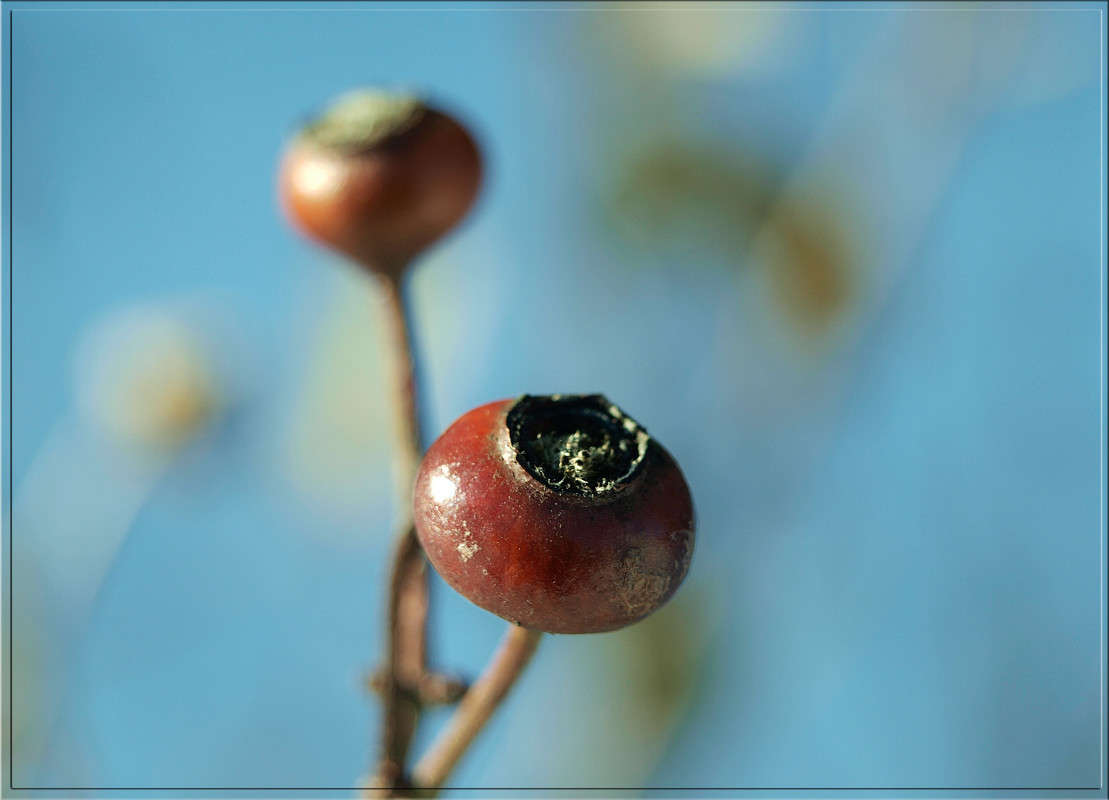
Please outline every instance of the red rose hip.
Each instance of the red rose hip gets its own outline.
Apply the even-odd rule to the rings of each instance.
[[[480,184],[482,171],[481,156],[470,133],[450,116],[406,95],[366,90],[340,97],[324,114],[304,127],[285,153],[279,178],[279,194],[288,217],[301,230],[315,240],[349,256],[375,272],[398,275],[412,258],[455,226],[474,203]]]
[[[676,462],[641,426],[601,395],[526,396],[486,404],[463,415],[433,444],[422,461],[415,487],[414,510],[418,536],[431,563],[451,586],[478,605],[518,625],[553,633],[587,633],[615,630],[645,617],[671,598],[687,573],[694,543],[694,512],[688,487]]]

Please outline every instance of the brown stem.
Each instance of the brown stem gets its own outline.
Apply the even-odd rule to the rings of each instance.
[[[429,605],[427,565],[412,522],[411,493],[423,450],[418,414],[416,376],[409,318],[397,270],[379,272],[386,317],[386,327],[392,371],[396,442],[395,467],[398,509],[403,520],[394,553],[389,588],[386,664],[379,678],[384,704],[381,756],[367,794],[390,797],[417,792],[423,797],[433,795],[502,701],[535,652],[541,633],[512,625],[482,676],[467,690],[450,722],[415,768],[413,781],[406,772],[406,759],[423,705],[420,687],[446,694],[451,688],[428,672],[426,625]]]
[[[450,705],[458,702],[468,689],[468,684],[459,677],[429,671],[422,675],[415,684],[402,684],[402,688],[417,699],[421,706],[429,706]],[[384,693],[386,678],[384,670],[379,670],[365,677],[365,687],[379,695]]]
[[[386,661],[383,678],[384,716],[380,755],[375,784],[390,791],[406,785],[405,765],[408,751],[420,712],[420,700],[405,688],[419,683],[426,671],[426,623],[428,608],[428,579],[425,560],[413,527],[410,505],[412,489],[423,449],[419,421],[411,330],[398,271],[378,272],[384,304],[388,351],[391,357],[396,442],[394,466],[398,512],[403,520],[394,553],[389,589]]]
[[[480,677],[463,697],[450,721],[413,770],[413,782],[422,798],[431,796],[446,780],[468,747],[503,700],[534,654],[542,632],[511,625],[506,633],[499,648]]]
[[[416,372],[410,315],[404,296],[399,275],[388,273],[378,273],[385,316],[385,329],[391,370],[395,441],[394,466],[398,500],[402,500],[401,507],[402,513],[408,513],[412,488],[423,450],[423,443],[418,408]]]
[[[424,653],[424,624],[427,608],[427,578],[422,551],[409,526],[399,539],[395,552],[389,591],[389,626],[383,690],[384,717],[382,730],[381,753],[376,782],[381,787],[401,787],[405,782],[404,767],[408,751],[420,712],[419,700],[404,688],[411,684],[414,676],[423,671],[422,660]]]

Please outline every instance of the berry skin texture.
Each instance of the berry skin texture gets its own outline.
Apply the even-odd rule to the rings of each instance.
[[[418,537],[432,565],[451,586],[479,606],[518,625],[551,633],[589,633],[615,630],[640,620],[672,597],[688,571],[694,544],[694,511],[689,489],[675,460],[634,421],[601,395],[524,396],[483,405],[460,417],[429,449],[418,472],[413,499]]]
[[[478,146],[466,129],[450,116],[410,97],[363,90],[338,99],[322,116],[305,126],[287,149],[280,170],[278,191],[285,213],[294,226],[318,242],[348,256],[372,271],[398,276],[415,256],[450,230],[465,216],[477,196],[483,170]]]

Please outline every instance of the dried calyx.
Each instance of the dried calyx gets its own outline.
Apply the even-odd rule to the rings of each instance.
[[[614,491],[631,482],[643,464],[651,437],[638,423],[601,395],[565,395],[535,396],[523,395],[508,413],[506,423],[518,463],[532,476],[557,492],[591,497]]]
[[[350,93],[340,98],[320,116],[305,125],[300,134],[304,140],[321,147],[350,152],[364,152],[383,145],[413,129],[427,113],[427,108],[421,100],[412,95],[370,90],[363,90]]]

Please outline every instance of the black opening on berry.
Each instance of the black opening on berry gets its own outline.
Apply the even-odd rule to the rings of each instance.
[[[537,396],[523,395],[507,414],[506,423],[518,463],[536,479],[557,492],[591,497],[614,491],[629,483],[642,468],[651,438],[642,426],[602,395],[563,395]]]

